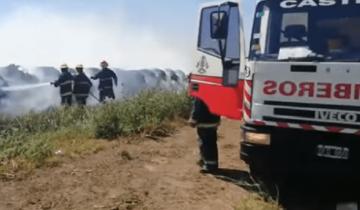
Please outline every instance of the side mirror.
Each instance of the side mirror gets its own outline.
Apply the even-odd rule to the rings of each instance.
[[[226,39],[228,34],[228,16],[226,12],[221,11],[211,12],[211,38],[216,39]]]

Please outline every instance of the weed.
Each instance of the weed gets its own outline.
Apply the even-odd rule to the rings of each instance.
[[[103,149],[103,144],[99,141],[94,141],[94,139],[115,139],[121,136],[125,136],[142,134],[146,136],[165,136],[172,131],[171,122],[178,118],[186,117],[190,111],[190,100],[185,93],[147,91],[141,93],[133,98],[119,102],[112,102],[107,104],[94,107],[70,107],[52,108],[47,111],[40,113],[29,113],[23,116],[12,118],[4,116],[0,116],[0,172],[5,174],[9,171],[13,171],[22,168],[26,168],[39,167],[43,165],[49,160],[54,162],[54,154],[58,151],[65,155],[70,157],[90,153],[95,153]]]
[[[237,210],[282,210],[282,208],[276,202],[272,201],[267,201],[262,198],[262,197],[255,194],[250,194],[250,195],[243,198],[239,206],[234,209]]]

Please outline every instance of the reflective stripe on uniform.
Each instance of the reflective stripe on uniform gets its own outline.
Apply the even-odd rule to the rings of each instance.
[[[89,94],[73,94],[77,97],[88,97]]]
[[[114,87],[110,86],[105,86],[107,87],[103,87],[100,89],[98,90],[102,91],[106,89],[112,89]]]
[[[208,161],[204,160],[204,164],[207,165],[218,165],[218,162],[216,161]]]
[[[108,80],[112,81],[112,78],[104,78],[99,80],[102,82],[105,81],[110,81]]]
[[[87,82],[76,82],[76,84],[83,85],[91,85]]]
[[[61,93],[61,96],[68,96],[72,95],[72,92],[68,92],[64,93]]]
[[[74,82],[71,80],[67,80],[69,81],[66,81],[60,84],[60,86],[69,85],[67,84],[71,84]]]
[[[198,126],[196,127],[201,128],[215,128],[219,126],[219,123],[200,123],[196,125]]]

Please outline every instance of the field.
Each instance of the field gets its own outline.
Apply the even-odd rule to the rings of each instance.
[[[0,175],[10,174],[19,170],[28,169],[30,170],[41,166],[45,164],[54,164],[54,154],[60,154],[68,156],[73,156],[96,152],[102,149],[103,145],[95,139],[104,139],[111,140],[116,139],[121,136],[126,137],[136,135],[145,136],[156,138],[167,135],[172,132],[173,128],[170,122],[174,121],[181,118],[186,118],[189,112],[191,102],[185,93],[177,94],[169,92],[144,92],[133,98],[120,102],[109,103],[103,106],[91,107],[65,107],[57,109],[51,109],[46,112],[40,113],[30,113],[26,115],[15,118],[11,118],[3,116],[0,120]]]
[[[223,169],[222,176],[202,175],[196,163],[198,153],[195,129],[186,126],[186,120],[190,111],[190,99],[185,94],[177,94],[165,92],[147,92],[123,102],[111,103],[103,106],[87,108],[66,108],[50,110],[40,114],[33,113],[16,119],[3,118],[0,151],[1,159],[0,186],[0,209],[8,210],[33,209],[72,209],[76,210],[95,209],[115,210],[142,209],[152,210],[159,209],[202,209],[211,210],[280,209],[275,202],[267,202],[259,195],[260,189],[253,189],[246,165],[239,160],[239,149],[240,131],[238,122],[224,120],[220,130],[220,164]]]

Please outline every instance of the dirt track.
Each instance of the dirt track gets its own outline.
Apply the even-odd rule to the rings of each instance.
[[[59,167],[36,170],[30,177],[23,180],[0,182],[0,210],[37,210],[41,209],[72,210],[101,210],[144,209],[151,210],[172,209],[183,210],[187,209],[208,210],[231,210],[238,205],[241,199],[248,194],[244,189],[231,183],[226,182],[209,175],[201,175],[195,163],[198,157],[198,151],[195,130],[188,127],[182,127],[174,136],[158,141],[148,140],[129,143],[120,140],[115,142],[109,143],[105,150],[97,154],[74,160],[68,160]],[[245,164],[239,160],[240,125],[236,122],[225,120],[220,130],[220,166],[227,169],[246,170]],[[243,173],[240,171],[232,171],[233,175],[237,173]]]

